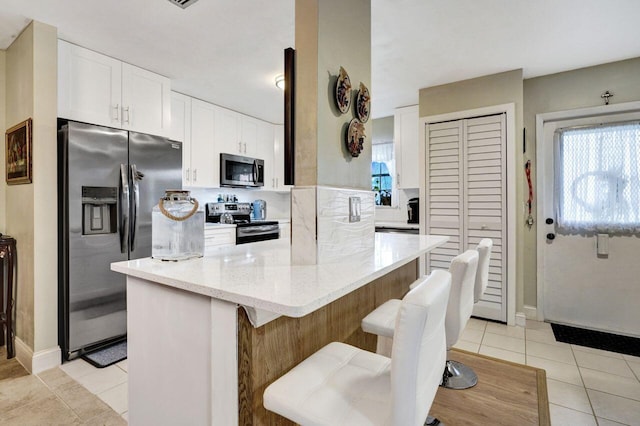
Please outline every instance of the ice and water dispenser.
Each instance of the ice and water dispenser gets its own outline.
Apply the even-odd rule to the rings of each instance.
[[[108,234],[117,232],[117,199],[118,187],[94,187],[82,186],[82,195],[83,235]]]

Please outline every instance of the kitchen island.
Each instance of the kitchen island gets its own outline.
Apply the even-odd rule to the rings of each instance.
[[[265,410],[262,405],[262,394],[267,385],[330,341],[343,341],[365,349],[375,350],[375,336],[365,334],[360,327],[361,318],[390,298],[402,297],[418,274],[418,257],[447,241],[447,237],[388,234],[375,234],[375,246],[369,251],[351,255],[346,252],[343,262],[311,265],[292,265],[288,241],[275,240],[222,248],[202,258],[179,262],[164,262],[147,258],[112,264],[112,270],[127,274],[129,403],[129,423],[134,424],[199,424],[220,425],[253,424],[288,424],[285,420]]]

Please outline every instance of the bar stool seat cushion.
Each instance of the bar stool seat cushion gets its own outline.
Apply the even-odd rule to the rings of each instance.
[[[398,313],[402,302],[400,299],[390,299],[375,309],[362,320],[361,324],[363,331],[380,336],[389,337],[393,338],[396,319]]]
[[[391,359],[377,354],[365,351],[343,343],[333,342],[322,348],[268,387],[264,394],[264,405],[268,410],[276,412],[301,425],[357,425],[390,424],[391,410]]]

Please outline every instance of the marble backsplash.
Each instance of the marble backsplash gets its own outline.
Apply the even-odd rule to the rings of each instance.
[[[374,195],[371,191],[358,190],[318,186],[311,187],[296,187],[291,190],[292,261],[297,264],[329,263],[343,261],[346,256],[372,249],[374,245],[375,233],[375,218]],[[360,199],[360,220],[356,222],[349,222],[349,200],[352,196]]]

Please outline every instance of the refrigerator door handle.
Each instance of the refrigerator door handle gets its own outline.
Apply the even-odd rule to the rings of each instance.
[[[135,250],[136,236],[138,229],[138,222],[140,195],[139,190],[139,186],[138,182],[141,176],[137,170],[136,164],[131,164],[131,178],[133,189],[132,219],[131,234],[131,251]]]
[[[121,190],[119,204],[120,209],[119,213],[121,222],[119,231],[120,237],[121,253],[127,253],[129,230],[129,218],[130,204],[129,187],[128,168],[126,164],[120,164]]]

